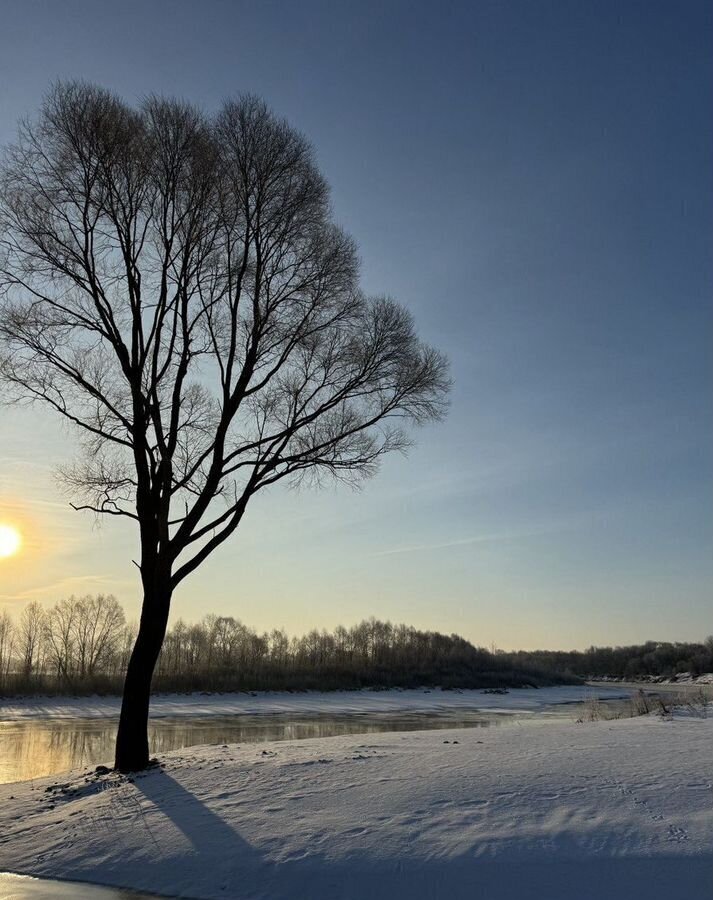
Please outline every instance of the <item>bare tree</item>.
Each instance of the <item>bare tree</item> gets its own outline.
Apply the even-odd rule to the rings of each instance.
[[[77,663],[77,674],[81,677],[92,676],[99,671],[106,670],[108,660],[115,658],[118,651],[125,623],[124,610],[114,596],[100,594],[95,596],[87,595],[76,601],[77,614],[74,621]]]
[[[151,678],[164,637],[173,589],[237,529],[252,496],[280,480],[358,479],[373,474],[383,453],[408,447],[403,425],[437,419],[443,413],[449,382],[444,356],[419,341],[410,314],[390,299],[365,297],[360,290],[354,242],[332,222],[327,188],[307,141],[254,97],[241,97],[210,118],[186,103],[152,97],[135,110],[107,91],[82,83],[63,83],[51,89],[36,120],[20,123],[18,141],[8,150],[0,178],[1,373],[13,396],[42,401],[78,428],[85,453],[63,475],[78,499],[74,507],[137,521],[144,606],[127,673],[117,742],[116,767],[125,772],[148,764],[147,724]]]
[[[106,673],[117,661],[121,653],[121,645],[125,632],[125,618],[123,609],[114,596],[100,594],[95,596],[87,595],[78,598],[74,596],[60,600],[44,616],[43,639],[50,661],[58,679],[67,682],[89,678],[98,673]],[[32,610],[29,606],[26,613]]]
[[[80,611],[75,596],[60,600],[48,611],[44,619],[44,630],[43,634],[50,663],[54,669],[57,679],[62,682],[71,683],[73,676],[78,673],[77,654],[77,632],[79,624]]]
[[[15,630],[12,621],[8,612],[4,611],[0,616],[0,689],[2,689],[9,676],[15,644]]]
[[[17,643],[23,675],[28,679],[39,666],[43,640],[46,615],[42,606],[36,601],[32,601],[24,609],[20,619],[19,627],[17,631]]]

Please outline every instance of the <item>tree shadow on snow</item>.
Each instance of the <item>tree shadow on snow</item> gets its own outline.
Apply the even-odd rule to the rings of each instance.
[[[181,896],[200,896],[200,887],[206,881],[206,872],[210,872],[210,878],[227,897],[260,896],[271,866],[263,857],[239,832],[166,772],[157,772],[136,780],[135,786],[161,814],[168,818],[190,844],[190,848],[182,847],[178,853],[176,847],[149,846],[148,860],[141,862],[142,882],[148,889],[158,875],[168,885],[180,884]]]
[[[695,900],[713,897],[713,856],[670,855],[613,857],[604,853],[574,860],[562,849],[533,855],[532,848],[510,848],[506,857],[480,857],[470,854],[457,857],[409,858],[384,860],[356,847],[346,848],[338,860],[328,859],[307,843],[301,855],[289,857],[276,834],[274,859],[269,858],[270,846],[263,843],[264,853],[251,844],[249,835],[232,826],[164,771],[136,779],[135,786],[161,814],[169,819],[187,841],[152,846],[148,826],[146,851],[125,864],[132,869],[130,880],[136,887],[151,890],[179,889],[182,896],[204,896],[207,882],[223,897],[264,900],[392,900],[567,900],[616,900],[644,897],[648,900],[668,900],[685,896]],[[125,870],[117,866],[103,876],[117,884],[124,880]],[[82,877],[92,878],[87,869]]]

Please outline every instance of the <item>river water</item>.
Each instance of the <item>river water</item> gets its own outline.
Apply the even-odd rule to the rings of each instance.
[[[535,709],[520,707],[520,695],[513,691],[507,701],[508,709],[488,709],[485,696],[481,698],[486,708],[459,708],[426,712],[390,710],[378,712],[298,711],[271,713],[197,714],[165,715],[151,719],[149,730],[151,755],[162,755],[169,751],[202,744],[234,744],[327,737],[340,735],[456,728],[491,727],[562,718],[576,719],[582,715],[587,689],[575,692],[576,699],[541,705]],[[111,765],[118,720],[116,714],[89,717],[38,715],[3,718],[0,708],[0,784],[44,777],[75,768]],[[620,695],[601,701],[615,714],[617,707],[629,703]],[[523,693],[522,704],[530,701]]]
[[[149,729],[151,755],[160,755],[169,751],[202,744],[253,743],[381,732],[473,727],[485,727],[515,720],[516,716],[503,713],[458,711],[450,714],[416,713],[397,715],[390,713],[301,715],[287,714],[219,716],[215,715],[168,717],[152,720]],[[34,779],[79,767],[111,764],[117,727],[117,718],[78,718],[29,718],[12,721],[0,721],[0,783]]]
[[[74,882],[68,882],[0,872],[0,900],[145,900],[149,900],[157,895],[144,894],[124,889]]]

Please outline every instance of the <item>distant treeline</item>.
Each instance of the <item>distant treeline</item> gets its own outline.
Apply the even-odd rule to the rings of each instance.
[[[230,616],[207,615],[198,623],[175,622],[167,634],[154,679],[154,691],[294,690],[434,686],[457,688],[545,685],[573,679],[551,670],[545,672],[530,664],[514,663],[508,656],[477,647],[457,635],[445,635],[371,619],[349,628],[339,626],[332,632],[314,630],[303,636],[291,637],[281,628],[260,634]],[[136,631],[136,625],[126,622],[122,607],[113,596],[98,595],[64,599],[47,611],[37,602],[27,605],[16,623],[6,614],[0,617],[0,692],[4,694],[119,692]]]
[[[695,676],[713,672],[713,635],[701,643],[678,642],[674,643],[650,641],[640,645],[613,647],[591,647],[584,651],[523,651],[502,654],[513,666],[520,667],[532,666],[541,671],[576,676],[582,678],[594,678],[611,677],[632,680],[643,678],[669,678],[687,672]]]
[[[154,679],[154,691],[288,690],[434,686],[453,688],[541,685],[601,677],[635,679],[643,677],[669,677],[686,671],[696,675],[713,671],[713,636],[702,643],[649,643],[624,647],[590,648],[584,651],[491,651],[474,645],[463,638],[370,619],[349,628],[339,626],[331,632],[313,630],[300,637],[289,636],[282,628],[259,634],[231,616],[208,615],[193,625],[179,620],[168,630]],[[36,601],[27,605],[15,622],[7,613],[0,615],[0,694],[119,692],[136,633],[136,624],[126,621],[122,606],[112,595],[68,597],[47,610]]]

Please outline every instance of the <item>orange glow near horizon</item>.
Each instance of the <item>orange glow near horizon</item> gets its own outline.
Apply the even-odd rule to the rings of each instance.
[[[19,531],[11,525],[0,523],[0,559],[7,558],[13,556],[19,552],[22,546],[22,537]]]

